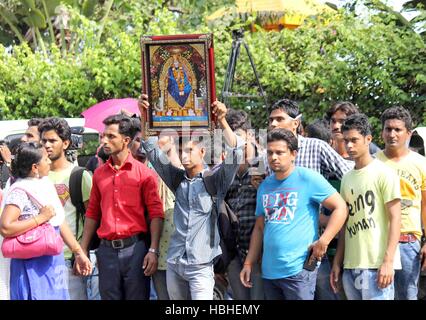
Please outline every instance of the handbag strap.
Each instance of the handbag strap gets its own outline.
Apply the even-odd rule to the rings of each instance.
[[[29,192],[29,191],[24,188],[20,187],[16,187],[12,190],[20,190],[25,192],[33,203],[39,208],[37,209],[41,209],[43,206],[36,198],[36,197]]]

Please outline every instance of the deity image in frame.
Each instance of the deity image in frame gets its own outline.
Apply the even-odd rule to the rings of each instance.
[[[148,123],[148,134],[157,134],[161,129],[172,128],[179,131],[184,124],[192,129],[204,129],[211,130],[212,126],[210,105],[214,98],[214,76],[212,72],[213,62],[213,54],[210,35],[184,35],[185,39],[179,39],[183,36],[173,36],[141,37],[143,79],[143,91],[148,94],[150,101],[147,117]],[[191,36],[196,39],[187,39]]]

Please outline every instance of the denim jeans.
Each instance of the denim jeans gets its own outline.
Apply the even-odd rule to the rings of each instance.
[[[378,286],[377,281],[378,269],[345,269],[342,278],[343,286],[346,296],[348,300],[394,300],[394,283],[392,282],[388,287],[381,289]]]
[[[150,283],[150,287],[149,300],[158,300],[157,292],[154,286],[154,283],[153,278],[151,275]]]
[[[95,250],[91,250],[89,253],[89,257],[93,267],[92,273],[88,276],[86,277],[86,281],[87,299],[90,300],[100,300],[99,283],[99,276]]]
[[[240,273],[243,267],[243,265],[239,256],[236,256],[230,263],[227,270],[228,278],[233,294],[232,298],[235,300],[264,300],[265,298],[264,294],[263,281],[259,264],[253,264],[251,275],[252,288],[247,288],[242,285],[240,278]]]
[[[304,269],[296,275],[287,278],[277,279],[264,279],[264,286],[265,296],[266,300],[313,300],[314,298],[318,267],[313,271],[309,271]]]
[[[318,270],[316,285],[315,296],[315,300],[340,300],[339,296],[334,293],[330,285],[330,277],[331,269],[330,262],[327,256],[328,255],[324,255]]]
[[[168,263],[167,266],[166,277],[168,294],[171,300],[213,300],[213,291],[215,282],[214,279],[213,264],[211,263],[199,265],[194,265],[174,264]]]
[[[74,275],[73,270],[72,261],[68,259],[66,261],[65,259],[65,264],[68,270],[68,290],[70,298],[70,300],[86,300],[88,299],[86,289],[86,281],[85,277],[81,276]]]
[[[420,256],[420,241],[414,241],[416,242],[399,243],[402,269],[395,272],[395,300],[417,300],[418,290],[418,284],[420,273],[420,263],[421,265]]]

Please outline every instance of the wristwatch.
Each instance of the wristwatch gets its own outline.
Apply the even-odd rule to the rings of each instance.
[[[150,248],[149,247],[148,252],[150,252],[156,254],[158,257],[159,255],[159,250],[158,249]]]

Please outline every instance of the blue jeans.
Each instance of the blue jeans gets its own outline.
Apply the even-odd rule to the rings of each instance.
[[[263,281],[259,264],[253,264],[251,275],[251,281],[253,284],[253,288],[247,288],[242,285],[240,278],[240,273],[243,267],[243,263],[241,262],[241,258],[237,255],[230,263],[227,269],[227,273],[229,282],[232,289],[233,296],[232,296],[234,300],[264,300],[265,298],[264,294]]]
[[[317,274],[318,268],[313,271],[309,271],[304,269],[299,273],[293,276],[287,278],[277,279],[264,279],[264,288],[265,296],[266,300],[313,300],[314,298]]]
[[[418,284],[420,273],[420,263],[421,265],[420,256],[420,244],[419,240],[414,242],[400,243],[400,251],[402,270],[395,270],[395,300],[417,300],[418,290]]]
[[[200,265],[193,265],[175,264],[167,263],[166,280],[168,293],[171,300],[213,300],[213,290],[215,282],[214,277],[213,264],[211,263]]]
[[[88,276],[86,278],[86,283],[87,299],[90,300],[100,300],[99,283],[99,275],[97,263],[95,250],[91,250],[89,253],[89,257],[91,262],[92,262],[93,268],[92,273]]]
[[[378,269],[345,269],[343,273],[342,279],[344,291],[348,300],[394,300],[394,284],[393,282],[387,287],[383,289],[378,288],[377,279]]]
[[[74,275],[73,267],[71,263],[72,263],[72,261],[68,259],[66,261],[65,259],[65,264],[68,270],[68,288],[70,299],[71,300],[86,300],[88,299],[86,289],[86,282],[85,277],[77,275]]]
[[[330,285],[330,277],[331,269],[330,262],[327,256],[328,255],[324,255],[318,270],[316,285],[315,296],[315,300],[339,300],[339,296],[334,293]]]

